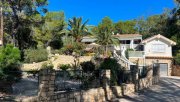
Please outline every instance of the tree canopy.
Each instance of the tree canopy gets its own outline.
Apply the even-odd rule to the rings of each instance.
[[[80,41],[82,37],[83,36],[87,34],[88,34],[88,29],[86,25],[89,20],[86,20],[83,24],[82,22],[82,18],[81,17],[77,18],[78,17],[73,17],[73,18],[68,20],[68,24],[69,28],[68,27],[69,35],[72,36],[73,36],[76,42],[80,42]]]
[[[46,0],[1,0],[0,6],[4,7],[3,8],[3,12],[4,18],[6,22],[5,23],[5,28],[6,40],[4,41],[10,42],[19,47],[19,48],[22,52],[23,49],[33,45],[34,44],[32,39],[31,30],[32,25],[37,24],[39,24],[39,20],[34,18],[38,17],[36,16],[42,13],[46,13],[47,11],[46,6],[48,3],[48,1]]]

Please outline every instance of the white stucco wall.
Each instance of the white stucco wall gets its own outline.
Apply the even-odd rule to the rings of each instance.
[[[154,39],[151,41],[147,42],[144,46],[145,56],[153,56],[157,57],[158,56],[162,57],[163,56],[168,57],[172,57],[172,47],[170,43],[160,38],[161,39]],[[165,52],[153,52],[152,49],[153,44],[164,44],[165,46]]]

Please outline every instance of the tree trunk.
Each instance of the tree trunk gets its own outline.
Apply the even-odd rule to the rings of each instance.
[[[2,7],[0,7],[0,18],[1,16],[0,23],[1,21],[0,26],[1,24],[0,29],[0,38],[1,36],[0,40],[2,41],[2,45],[4,45],[3,40],[4,36],[3,31],[3,14]]]

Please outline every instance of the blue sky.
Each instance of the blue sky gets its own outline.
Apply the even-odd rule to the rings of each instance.
[[[108,16],[115,22],[119,21],[120,20],[129,20],[136,19],[143,16],[147,17],[148,16],[156,14],[160,14],[163,12],[164,8],[169,8],[171,9],[175,7],[173,0],[49,0],[49,4],[48,7],[49,11],[64,11],[65,13],[66,19],[68,19],[74,17],[74,16],[79,17],[83,17],[84,20],[89,19],[88,25],[96,25],[100,22],[103,17]]]

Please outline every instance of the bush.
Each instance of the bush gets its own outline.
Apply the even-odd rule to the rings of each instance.
[[[63,47],[63,43],[61,39],[60,40],[58,39],[51,41],[49,45],[54,49],[59,49]]]
[[[29,63],[37,62],[46,61],[48,58],[48,54],[46,49],[27,49],[29,50],[25,50],[25,55],[24,55],[25,57],[24,60],[25,58],[24,62]]]
[[[175,64],[180,65],[180,53],[177,53],[175,57],[174,56]]]
[[[100,65],[100,69],[107,69],[111,70],[111,77],[110,81],[111,79],[111,84],[116,85],[117,85],[118,81],[118,74],[119,70],[122,70],[120,65],[117,61],[116,59],[111,58],[108,58],[104,59],[104,60]]]
[[[82,50],[84,49],[84,45],[82,43],[74,42],[73,44],[69,43],[71,44],[66,44],[61,50],[64,54],[68,55],[72,55],[73,51],[74,52],[81,54]]]
[[[61,69],[65,71],[70,68],[71,68],[70,64],[60,64],[57,66],[59,70],[60,69]]]
[[[20,69],[20,51],[17,47],[16,49],[13,45],[7,45],[5,46],[0,48],[0,80],[3,81],[9,82],[12,83],[20,80],[22,75]]]
[[[54,66],[53,66],[52,62],[46,62],[42,64],[41,69],[53,69]]]
[[[88,62],[83,62],[80,64],[84,72],[91,72],[95,70],[95,64],[90,61],[86,61]]]
[[[61,54],[59,55],[63,54],[62,50],[51,50],[51,54]]]

